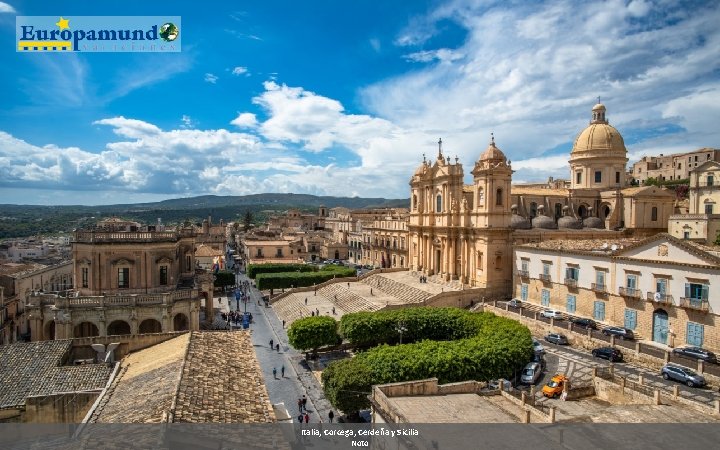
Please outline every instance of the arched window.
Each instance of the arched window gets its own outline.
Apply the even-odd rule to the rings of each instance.
[[[658,212],[657,207],[652,207],[651,212],[651,221],[657,221]]]
[[[417,195],[414,194],[413,196],[413,200],[412,204],[413,210],[417,210]]]
[[[502,188],[498,188],[496,191],[496,205],[498,206],[502,206],[503,204],[503,190]]]
[[[480,206],[484,205],[484,192],[483,188],[479,188],[478,191],[478,206]]]
[[[578,216],[581,218],[585,218],[587,211],[587,209],[585,205],[580,205],[578,208]]]
[[[535,202],[531,202],[530,205],[530,212],[529,210],[530,217],[534,217],[533,218],[537,216],[537,203]]]
[[[440,194],[438,194],[436,200],[436,212],[442,212],[442,195]]]

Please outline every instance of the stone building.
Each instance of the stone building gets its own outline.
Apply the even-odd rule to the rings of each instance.
[[[446,280],[458,280],[464,284],[487,289],[488,295],[505,295],[510,292],[511,228],[510,196],[512,171],[510,163],[500,149],[495,146],[494,138],[476,163],[472,171],[473,185],[467,186],[463,185],[464,174],[462,166],[455,157],[455,163],[444,156],[440,140],[436,161],[432,164],[426,160],[417,168],[410,182],[411,190],[411,207],[408,226],[409,238],[408,258],[410,269]]]
[[[284,228],[294,228],[306,230],[313,230],[324,229],[325,225],[325,221],[328,214],[328,209],[324,206],[320,206],[318,210],[318,214],[311,214],[303,213],[298,209],[290,209],[285,215],[277,216],[271,216],[268,220],[268,229],[278,231]]]
[[[716,161],[706,161],[690,172],[689,197],[687,214],[678,214],[670,216],[668,226],[670,234],[678,238],[713,244],[720,232],[720,181],[715,181],[716,178],[720,178],[720,164]]]
[[[119,231],[106,223],[103,227],[75,231],[73,241],[73,274],[75,291],[73,295],[51,295],[36,292],[29,300],[27,309],[32,341],[77,337],[152,333],[198,329],[201,296],[205,297],[207,310],[212,311],[212,275],[196,273],[194,250],[196,232],[191,228],[180,228],[175,230],[155,231],[151,228],[121,225]]]
[[[3,299],[0,306],[0,344],[8,344],[23,339],[31,339],[26,307],[34,293],[61,294],[73,288],[73,261],[66,261],[61,263],[48,266],[37,263],[7,263],[0,265],[0,287]]]
[[[633,164],[631,170],[631,177],[642,185],[648,178],[654,178],[662,181],[685,180],[690,178],[690,172],[697,168],[705,162],[710,161],[720,161],[720,150],[711,148],[702,148],[691,152],[667,155],[661,154],[657,156],[645,156],[639,161]]]
[[[382,268],[401,268],[408,267],[408,244],[409,240],[408,229],[408,213],[399,213],[386,216],[362,227],[363,247],[361,264]]]
[[[613,241],[593,240],[556,240],[514,246],[514,295],[521,300],[581,317],[591,318],[600,323],[628,328],[640,337],[670,346],[685,344],[701,346],[719,350],[720,298],[712,294],[714,287],[720,286],[720,253],[710,248],[663,233],[644,239],[621,239]]]

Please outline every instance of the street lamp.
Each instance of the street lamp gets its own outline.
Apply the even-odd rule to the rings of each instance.
[[[400,338],[399,344],[402,344],[402,340],[403,334],[404,332],[408,331],[406,326],[405,326],[404,322],[400,321],[396,326],[395,329],[399,334]]]

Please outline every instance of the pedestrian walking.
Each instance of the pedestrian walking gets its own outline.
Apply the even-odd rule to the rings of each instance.
[[[350,284],[348,281],[347,286],[349,288],[350,288]]]
[[[273,349],[274,345],[274,342],[271,338],[269,344],[270,344],[270,348]]]
[[[281,377],[284,378],[285,376],[285,369],[284,364],[281,368]]]
[[[298,416],[298,422],[302,424],[304,419],[304,417],[302,413],[301,412]]]
[[[332,314],[335,315],[336,313],[335,307],[333,307],[332,310]]]
[[[331,409],[328,414],[329,422],[332,423],[333,423],[334,415],[334,413]]]
[[[274,366],[273,371],[273,376],[276,380],[277,378],[277,370]]]
[[[316,308],[316,316],[319,316],[319,309]]]
[[[302,416],[303,409],[303,405],[302,400],[300,397],[297,402],[299,411]]]
[[[315,315],[314,311],[311,311],[311,316],[314,317]]]
[[[307,406],[307,399],[305,395],[304,394],[301,400],[302,400],[302,406],[303,410],[307,411],[306,404]]]
[[[282,320],[282,326],[284,330],[286,323],[286,321],[284,320]]]
[[[308,300],[306,296],[305,301],[305,305],[307,305]]]
[[[304,419],[306,424],[309,423],[309,414],[306,412],[304,416]]]
[[[276,345],[276,349],[279,354],[280,348],[280,346],[278,342]]]

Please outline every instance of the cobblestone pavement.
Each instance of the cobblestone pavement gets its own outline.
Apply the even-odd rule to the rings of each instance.
[[[304,359],[304,355],[291,348],[288,343],[287,333],[271,307],[266,308],[262,303],[260,291],[251,287],[247,310],[253,315],[252,332],[252,340],[258,360],[264,374],[270,399],[273,404],[283,402],[294,422],[296,422],[299,412],[296,400],[306,394],[308,399],[307,406],[311,423],[327,422],[328,413],[331,408],[319,384]],[[232,293],[227,293],[231,300],[230,304],[223,298],[222,306],[226,312],[228,307],[235,309],[237,304]],[[275,344],[280,342],[280,352],[270,350],[269,343],[271,338]],[[241,272],[237,277],[239,283],[250,280]],[[280,369],[284,364],[285,370],[285,378],[281,378]],[[273,368],[277,368],[277,378],[273,378]],[[240,310],[244,311],[244,304],[240,302]]]

